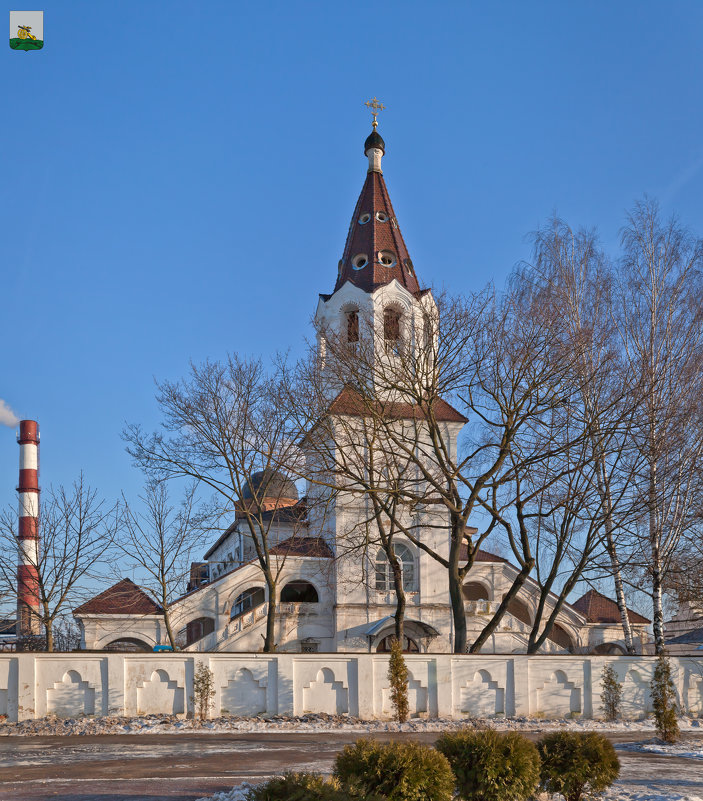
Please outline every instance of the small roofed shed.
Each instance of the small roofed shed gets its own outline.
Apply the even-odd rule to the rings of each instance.
[[[72,611],[75,616],[102,614],[133,615],[159,615],[163,613],[163,609],[157,604],[139,587],[129,579],[125,578]]]
[[[616,602],[592,588],[571,605],[584,616],[589,623],[606,624],[621,624],[620,610]],[[646,625],[652,621],[629,608],[627,610],[630,623]]]

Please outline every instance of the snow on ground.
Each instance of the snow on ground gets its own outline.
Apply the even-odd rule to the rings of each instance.
[[[579,718],[550,720],[533,717],[483,719],[469,718],[456,720],[447,718],[427,719],[412,719],[403,724],[382,720],[366,721],[344,715],[309,714],[295,717],[281,716],[248,718],[229,716],[201,722],[165,715],[149,715],[129,718],[116,716],[65,719],[52,716],[15,723],[0,720],[0,736],[135,734],[162,734],[195,733],[210,734],[233,733],[317,733],[325,731],[345,733],[422,732],[440,732],[468,726],[490,727],[499,730],[534,730],[547,731],[556,729],[613,731],[618,732],[655,732],[653,719],[609,722]],[[681,718],[679,724],[682,731],[703,731],[703,721],[697,719]]]
[[[232,788],[232,790],[224,792],[220,792],[210,797],[198,799],[198,801],[246,801],[248,788],[249,789],[253,786],[246,782],[242,784]]]
[[[703,801],[701,796],[688,794],[684,796],[677,792],[662,792],[655,790],[643,790],[616,785],[599,797],[604,801]],[[234,787],[230,791],[218,793],[211,797],[198,799],[198,801],[247,801],[247,792],[251,785],[245,783]]]
[[[636,751],[661,755],[703,760],[703,742],[694,740],[690,741],[682,741],[672,744],[663,742],[655,739],[655,740],[646,741],[631,743],[624,743],[616,745],[617,750]]]
[[[615,785],[602,796],[603,801],[703,801],[701,796],[688,794],[682,795],[677,792],[662,792],[655,790],[644,790]],[[238,801],[246,796],[232,796],[233,801]]]

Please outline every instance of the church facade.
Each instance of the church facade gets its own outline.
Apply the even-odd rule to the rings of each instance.
[[[279,652],[371,652],[388,650],[396,601],[390,567],[382,549],[354,556],[340,556],[340,545],[363,512],[352,499],[339,499],[321,521],[307,511],[306,498],[299,498],[295,483],[284,476],[265,471],[250,478],[252,494],[265,502],[272,539],[271,555],[280,569],[276,618],[276,642]],[[369,169],[353,214],[333,293],[320,296],[315,318],[319,328],[335,331],[353,346],[359,338],[359,318],[376,320],[387,349],[400,340],[415,348],[422,348],[423,320],[435,305],[431,292],[420,285],[396,218],[381,167],[386,145],[375,128],[363,146]],[[171,608],[172,621],[185,651],[249,652],[262,650],[269,601],[265,582],[244,523],[238,512],[233,523],[204,555],[203,562],[194,566],[188,590]],[[167,642],[161,609],[144,591],[126,579],[74,610],[86,649],[149,650]],[[406,596],[405,650],[417,652],[450,652],[454,636],[446,570],[426,552],[398,536],[394,549],[401,563]],[[617,604],[592,590],[573,604],[565,604],[542,651],[560,653],[620,653],[624,652]],[[480,551],[463,590],[470,641],[479,634],[512,584],[519,570],[499,555]],[[484,648],[483,653],[525,653],[538,599],[538,587],[529,577]],[[449,553],[449,527],[439,511],[419,523],[422,538],[436,553]],[[436,411],[454,444],[467,420],[447,403]],[[330,403],[330,414],[349,418],[359,413],[345,388]],[[642,651],[649,621],[632,611],[629,616]]]

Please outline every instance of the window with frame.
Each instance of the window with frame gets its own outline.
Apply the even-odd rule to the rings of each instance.
[[[412,592],[416,590],[414,557],[411,551],[405,544],[394,544],[393,549],[401,568],[403,589],[407,592]],[[376,555],[375,568],[375,585],[377,590],[384,592],[393,591],[395,587],[392,568],[385,552],[382,547]]]
[[[359,340],[359,318],[357,310],[352,310],[346,313],[346,332],[347,344],[352,347],[357,347]]]
[[[401,314],[398,310],[391,308],[384,309],[384,339],[387,352],[398,352],[400,344],[401,332]]]
[[[251,588],[238,595],[232,607],[230,619],[238,617],[254,607],[264,603],[265,599],[265,593],[263,588]]]

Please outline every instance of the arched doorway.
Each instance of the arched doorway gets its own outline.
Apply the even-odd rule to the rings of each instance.
[[[317,591],[313,585],[306,581],[299,580],[292,581],[285,585],[281,592],[280,598],[281,602],[300,603],[317,603],[319,600]]]
[[[419,647],[417,643],[414,639],[404,636],[403,639],[403,653],[419,653]],[[377,653],[389,653],[391,648],[391,643],[394,638],[395,640],[395,635],[388,635],[380,641],[376,649]]]

